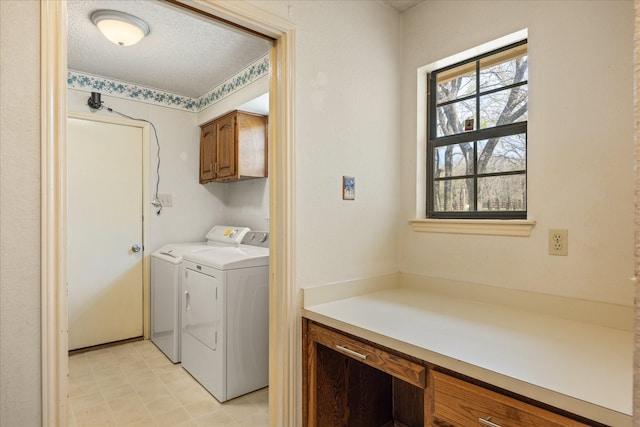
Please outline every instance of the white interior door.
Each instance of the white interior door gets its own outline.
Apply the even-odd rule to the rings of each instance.
[[[142,336],[143,332],[143,197],[143,130],[139,127],[74,118],[68,118],[68,214],[68,233],[67,237],[69,346],[70,350]]]

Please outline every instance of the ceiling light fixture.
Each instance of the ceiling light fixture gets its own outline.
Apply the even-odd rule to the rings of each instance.
[[[91,21],[95,24],[105,37],[114,43],[123,46],[129,46],[137,43],[150,32],[149,26],[142,20],[132,15],[123,12],[111,10],[97,10],[92,13],[90,17]]]

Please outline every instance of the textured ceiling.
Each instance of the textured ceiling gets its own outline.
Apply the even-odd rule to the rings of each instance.
[[[68,68],[75,71],[127,82],[176,94],[195,98],[200,97],[268,52],[271,45],[268,41],[176,7],[165,2],[153,0],[68,0]],[[125,12],[144,20],[150,27],[150,34],[136,45],[124,47],[118,46],[107,40],[90,20],[91,13],[99,9],[107,9]],[[380,0],[401,13],[423,0]]]
[[[204,94],[268,52],[271,45],[269,41],[245,33],[191,13],[185,13],[166,3],[147,0],[69,0],[68,5],[68,69],[166,91],[183,96],[198,97]],[[119,10],[133,15],[145,21],[150,27],[150,34],[136,45],[123,47],[115,45],[104,37],[90,20],[89,15],[96,9]]]

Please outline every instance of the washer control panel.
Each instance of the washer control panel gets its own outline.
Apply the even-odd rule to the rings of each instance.
[[[245,234],[251,230],[247,227],[223,226],[214,226],[206,235],[207,242],[223,243],[225,244],[236,245],[240,244]]]
[[[247,245],[257,246],[260,247],[269,248],[269,233],[262,231],[248,231],[244,236],[241,243]]]

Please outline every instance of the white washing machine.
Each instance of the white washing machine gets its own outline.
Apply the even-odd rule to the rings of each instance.
[[[239,247],[212,247],[196,252],[185,253],[183,260],[182,350],[182,366],[220,402],[225,401],[267,386],[268,382],[269,264],[268,233],[248,231]]]
[[[182,298],[180,266],[185,253],[200,250],[208,247],[231,246],[238,246],[249,228],[245,227],[215,226],[206,235],[207,241],[195,243],[178,243],[165,245],[151,254],[151,341],[174,363],[178,363],[181,359],[180,333],[181,329],[181,306]]]

